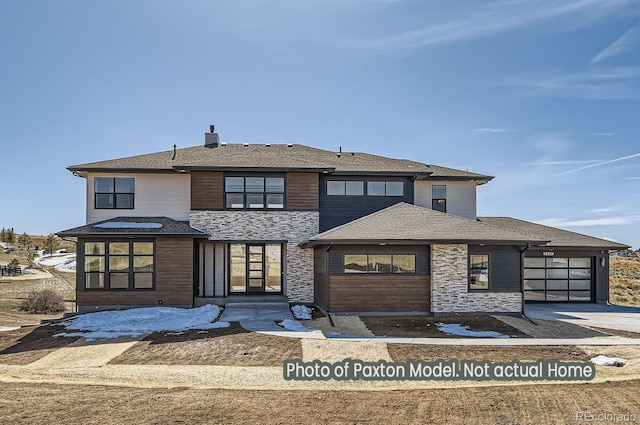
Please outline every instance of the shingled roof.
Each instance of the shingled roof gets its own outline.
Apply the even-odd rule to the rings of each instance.
[[[316,235],[301,244],[303,248],[321,245],[336,244],[377,244],[382,243],[405,244],[418,243],[423,244],[434,243],[493,244],[497,245],[512,244],[543,244],[547,242],[544,238],[536,237],[484,223],[432,210],[427,208],[405,203],[399,203],[395,205]]]
[[[193,228],[186,222],[177,221],[166,217],[119,217],[66,230],[56,233],[60,236],[65,237],[92,236],[90,235],[109,236],[124,235],[131,236],[136,235],[159,236],[206,237],[205,233]]]
[[[629,246],[611,241],[560,229],[546,226],[526,221],[508,217],[479,217],[478,220],[483,223],[502,228],[508,230],[520,232],[541,238],[549,241],[544,247],[556,247],[560,248],[567,247],[591,248],[613,250],[628,249]]]
[[[430,165],[410,160],[390,158],[359,152],[334,152],[297,144],[233,144],[229,143],[211,147],[200,146],[178,149],[173,160],[174,151],[168,151],[76,165],[68,167],[70,171],[82,175],[88,172],[166,172],[200,170],[260,170],[269,169],[276,170],[320,172],[326,171],[335,174],[387,174],[410,175],[418,178],[433,177],[443,177],[455,179],[476,180],[481,183],[490,180],[494,177],[465,171]]]

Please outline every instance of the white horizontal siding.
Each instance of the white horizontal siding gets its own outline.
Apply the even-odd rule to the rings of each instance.
[[[87,177],[87,224],[122,216],[133,217],[156,217],[163,216],[182,221],[188,221],[190,210],[190,175],[184,174],[138,174],[124,173],[120,174],[90,173]],[[94,209],[94,181],[95,177],[133,177],[135,181],[135,188],[134,209]]]
[[[447,213],[475,220],[476,218],[476,187],[475,182],[469,181],[416,181],[414,184],[414,201],[416,205],[428,208],[432,208],[432,185],[445,185],[447,198],[446,202],[447,208]]]

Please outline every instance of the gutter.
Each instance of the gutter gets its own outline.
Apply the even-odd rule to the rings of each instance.
[[[526,316],[525,311],[525,304],[524,281],[524,253],[532,246],[528,242],[523,249],[520,249],[521,271],[521,280],[520,284],[521,294],[521,314],[523,318],[524,318],[533,324],[537,326],[538,324],[533,321],[533,320]]]

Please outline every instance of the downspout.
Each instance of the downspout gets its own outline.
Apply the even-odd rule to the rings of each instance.
[[[524,281],[524,254],[530,247],[530,243],[527,243],[523,249],[520,249],[520,257],[521,265],[520,269],[521,273],[520,285],[521,293],[521,313],[522,317],[526,319],[533,324],[536,325],[538,324],[525,315],[525,304]]]
[[[331,326],[335,328],[335,324],[332,317],[332,313],[329,311],[330,301],[330,293],[329,289],[330,283],[330,255],[329,253],[332,248],[332,244],[331,242],[326,251],[327,256],[326,257],[326,265],[325,267],[327,283],[326,286],[327,311],[327,315],[329,319]]]

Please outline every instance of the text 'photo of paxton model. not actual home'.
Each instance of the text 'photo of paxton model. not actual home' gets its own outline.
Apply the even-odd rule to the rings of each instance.
[[[297,144],[237,144],[221,142],[212,125],[201,146],[71,166],[69,170],[87,181],[86,225],[58,232],[60,236],[78,238],[77,301],[79,311],[159,305],[186,307],[242,300],[310,303],[330,313],[520,313],[525,302],[580,302],[601,303],[608,302],[608,251],[626,249],[626,245],[507,217],[476,217],[476,189],[492,180],[490,176],[407,160],[384,157],[362,152],[334,152]]]

